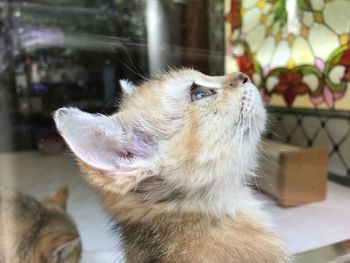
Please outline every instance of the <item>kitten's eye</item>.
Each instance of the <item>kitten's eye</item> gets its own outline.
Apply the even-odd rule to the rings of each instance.
[[[202,99],[202,98],[210,96],[214,94],[215,92],[205,87],[197,85],[196,83],[193,83],[191,89],[191,100],[192,102],[195,101]]]

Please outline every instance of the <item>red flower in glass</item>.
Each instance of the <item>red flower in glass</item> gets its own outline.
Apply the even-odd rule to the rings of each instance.
[[[289,71],[279,76],[279,83],[274,87],[273,91],[274,93],[282,95],[285,101],[289,107],[292,105],[297,95],[303,95],[310,92],[310,89],[308,85],[302,82],[302,75],[303,74]]]
[[[236,29],[240,28],[241,22],[240,5],[239,0],[232,0],[231,3],[231,8],[229,12],[226,16],[226,20],[231,26],[231,32],[235,31]]]
[[[248,54],[249,53],[245,53],[241,56],[238,56],[236,57],[237,63],[239,67],[240,71],[244,72],[246,74],[252,79],[252,77],[255,72],[255,68],[253,63]]]

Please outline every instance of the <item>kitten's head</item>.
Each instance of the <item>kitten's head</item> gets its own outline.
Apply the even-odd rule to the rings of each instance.
[[[61,263],[77,263],[80,261],[81,247],[80,237],[75,224],[73,220],[66,210],[67,202],[69,193],[68,191],[68,187],[64,187],[42,201],[39,208],[35,211],[36,216],[32,217],[32,221],[27,221],[32,223],[31,229],[37,230],[38,232],[34,242],[32,242],[33,247],[30,252],[30,262]],[[34,213],[34,211],[29,211],[26,213]]]
[[[3,260],[7,262],[50,263],[78,263],[80,259],[81,247],[80,238],[74,221],[66,211],[66,205],[68,197],[68,188],[64,187],[51,195],[51,196],[40,202],[29,196],[18,192],[14,192],[1,189],[0,194],[0,202],[1,206],[0,217],[0,239],[1,243],[0,250],[0,261]]]
[[[227,191],[234,192],[243,181],[243,177],[253,169],[255,164],[256,146],[265,123],[265,111],[258,91],[244,73],[234,73],[223,76],[211,77],[194,70],[185,69],[168,73],[150,80],[137,87],[126,81],[120,82],[125,93],[118,113],[110,116],[89,114],[74,108],[62,108],[55,112],[55,119],[58,129],[72,150],[81,162],[83,170],[88,174],[88,181],[101,190],[157,203],[166,201],[178,204],[182,202],[192,203],[196,200],[216,200],[220,203],[220,196]]]

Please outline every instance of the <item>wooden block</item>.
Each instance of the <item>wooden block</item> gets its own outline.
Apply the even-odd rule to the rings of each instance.
[[[328,172],[328,150],[326,147],[302,148],[268,140],[262,143],[264,157],[261,160],[261,167],[257,181],[260,190],[270,195],[276,199],[281,206],[295,206],[312,202],[323,200],[326,196]]]

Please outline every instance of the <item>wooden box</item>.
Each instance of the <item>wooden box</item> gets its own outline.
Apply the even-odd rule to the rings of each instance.
[[[276,199],[281,206],[294,206],[322,200],[326,198],[327,183],[328,175],[328,149],[324,147],[306,148],[302,148],[268,140],[264,140],[262,144],[263,149],[260,161],[260,168],[258,172],[257,183],[260,190],[270,195]]]

